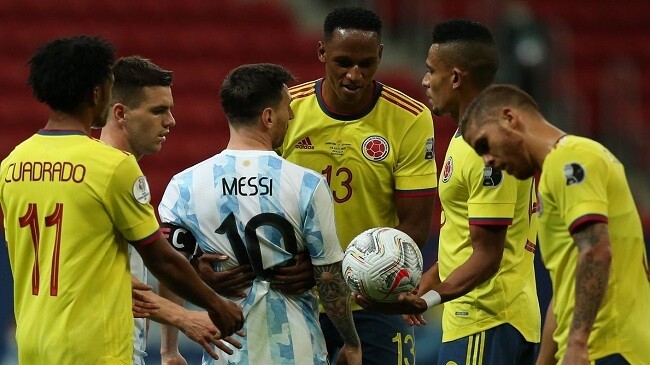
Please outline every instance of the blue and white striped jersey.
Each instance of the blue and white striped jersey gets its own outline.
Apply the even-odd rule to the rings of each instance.
[[[184,227],[194,235],[202,251],[212,253],[218,252],[228,255],[230,259],[216,269],[226,269],[245,263],[250,264],[257,275],[245,298],[230,298],[244,307],[246,338],[237,338],[244,346],[230,355],[219,353],[220,359],[214,362],[206,353],[202,364],[327,364],[325,341],[319,325],[317,298],[312,291],[299,295],[287,296],[271,288],[267,279],[271,268],[288,263],[296,252],[308,250],[314,265],[326,265],[341,261],[343,256],[337,236],[334,220],[332,195],[326,182],[321,175],[285,160],[272,151],[244,151],[226,150],[174,176],[165,192],[158,211],[162,222]]]

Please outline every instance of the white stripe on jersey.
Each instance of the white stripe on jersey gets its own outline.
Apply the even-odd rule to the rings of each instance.
[[[134,318],[134,333],[133,335],[134,351],[133,355],[134,365],[144,365],[144,359],[147,355],[146,350],[146,319],[142,318]],[[129,245],[130,267],[131,274],[143,283],[147,284],[147,271],[142,258],[132,245]]]
[[[205,355],[203,364],[313,364],[326,364],[326,348],[318,320],[318,308],[316,298],[311,291],[299,296],[286,296],[272,289],[266,280],[266,270],[286,262],[296,252],[308,250],[315,265],[333,264],[343,259],[336,232],[331,194],[326,182],[321,175],[284,160],[273,151],[237,151],[227,150],[174,176],[164,194],[159,210],[161,221],[184,227],[193,233],[200,248],[205,252],[219,252],[228,255],[230,259],[218,266],[217,270],[232,268],[243,262],[250,262],[258,276],[247,292],[247,298],[238,300],[244,307],[246,337],[239,339],[245,347],[231,356],[220,352],[221,360],[214,362]]]

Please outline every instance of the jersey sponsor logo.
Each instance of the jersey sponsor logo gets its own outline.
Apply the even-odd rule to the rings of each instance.
[[[443,183],[447,183],[450,179],[453,173],[453,157],[449,156],[445,163],[443,167],[442,176],[442,181]]]
[[[500,185],[503,180],[503,174],[501,170],[487,166],[485,166],[483,172],[483,181],[482,185],[488,187],[496,187]]]
[[[434,160],[434,142],[435,142],[433,137],[431,137],[426,140],[425,147],[425,160]]]
[[[576,163],[569,163],[564,166],[563,170],[566,180],[566,186],[580,183],[584,180],[585,176],[585,170],[580,164]]]
[[[366,138],[362,144],[362,153],[368,160],[376,162],[381,161],[386,158],[390,150],[389,145],[386,139],[380,136],[375,135],[370,137]]]
[[[139,176],[135,181],[132,188],[132,193],[135,200],[144,205],[149,203],[151,196],[148,183],[145,176]]]
[[[295,148],[300,149],[314,149],[314,146],[311,141],[309,137],[306,137],[301,140],[295,145]]]

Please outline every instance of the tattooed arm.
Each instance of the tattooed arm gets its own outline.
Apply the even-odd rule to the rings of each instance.
[[[571,234],[578,249],[578,259],[575,274],[575,304],[572,323],[570,328],[567,349],[564,359],[564,363],[577,364],[587,364],[587,345],[589,336],[599,309],[606,292],[609,276],[611,260],[611,249],[607,223],[588,223]]]
[[[340,334],[344,342],[344,346],[339,353],[339,361],[346,361],[350,364],[361,364],[361,347],[359,338],[354,324],[350,307],[350,292],[344,280],[342,273],[341,261],[330,265],[314,266],[314,276],[319,293],[319,299],[329,317]],[[340,358],[345,357],[345,360]]]

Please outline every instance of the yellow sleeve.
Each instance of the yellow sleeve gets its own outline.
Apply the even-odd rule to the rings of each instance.
[[[396,191],[430,190],[437,188],[437,172],[434,153],[434,140],[433,121],[431,113],[426,107],[416,118],[414,123],[404,136],[403,140],[401,141],[399,155],[397,159],[397,166],[394,172],[395,180],[395,187]]]
[[[591,221],[607,222],[608,210],[608,201],[606,188],[609,177],[609,166],[603,156],[596,152],[586,151],[577,151],[573,149],[565,148],[556,151],[544,165],[545,180],[556,204],[567,229],[571,232],[584,223]]]
[[[513,221],[515,208],[517,197],[517,182],[515,178],[503,171],[484,166],[483,160],[471,150],[461,165],[462,173],[468,188],[468,216],[470,225],[511,225]]]
[[[150,191],[146,180],[133,156],[128,156],[122,162],[118,164],[107,186],[104,198],[107,211],[116,227],[129,242],[136,242],[145,239],[159,231],[159,225],[150,202]]]

